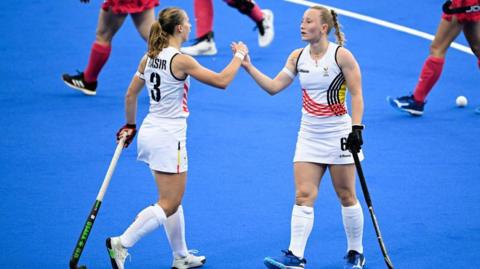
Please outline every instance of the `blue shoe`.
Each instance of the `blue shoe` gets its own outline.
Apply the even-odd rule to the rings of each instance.
[[[423,115],[424,108],[425,102],[419,102],[415,100],[414,101],[413,95],[409,95],[411,96],[405,96],[396,98],[388,97],[387,96],[387,100],[390,104],[392,106],[396,109],[405,112],[407,112],[414,116],[419,116]]]
[[[358,251],[350,250],[345,257],[344,256],[345,262],[344,269],[363,269],[365,265],[366,261],[364,255],[357,252]]]
[[[301,259],[293,254],[290,250],[283,250],[281,251],[285,254],[283,255],[278,257],[272,258],[274,257],[267,257],[264,259],[264,263],[268,269],[303,269],[305,264],[306,264],[306,260],[303,258]]]

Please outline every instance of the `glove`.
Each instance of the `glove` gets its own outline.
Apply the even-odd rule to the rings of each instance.
[[[80,0],[81,3],[89,3],[90,0]]]
[[[136,124],[127,124],[120,128],[116,135],[117,137],[117,142],[118,144],[121,138],[124,133],[126,134],[126,138],[124,146],[126,149],[133,140],[136,134]]]
[[[356,151],[354,152],[359,153],[363,144],[362,133],[363,128],[364,130],[364,125],[353,125],[352,127],[352,131],[348,136],[346,144],[346,148],[351,152]]]

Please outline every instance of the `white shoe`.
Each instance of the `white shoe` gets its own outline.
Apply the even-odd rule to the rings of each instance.
[[[172,265],[172,269],[182,269],[195,268],[200,267],[204,265],[206,261],[206,257],[204,256],[196,256],[191,253],[197,253],[194,251],[189,251],[189,254],[185,257],[174,257],[173,263]]]
[[[112,238],[107,238],[106,242],[107,250],[108,250],[112,266],[113,269],[124,269],[124,264],[126,259],[129,255],[127,249],[122,246],[119,237],[110,237]]]
[[[217,54],[217,51],[215,43],[213,39],[214,38],[205,38],[201,39],[197,39],[197,41],[194,45],[180,48],[180,51],[185,54],[192,55],[190,56],[207,55],[213,55]]]
[[[258,43],[260,47],[266,47],[270,45],[274,38],[274,15],[272,11],[268,9],[264,9],[262,10],[263,16],[264,18],[262,22],[264,30],[264,34],[262,36],[259,31],[258,39]]]

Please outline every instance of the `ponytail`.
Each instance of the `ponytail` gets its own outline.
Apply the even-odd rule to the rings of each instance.
[[[168,46],[168,37],[167,33],[163,30],[159,22],[155,21],[151,27],[148,42],[148,51],[147,55],[151,58],[155,58],[162,50],[164,48]]]
[[[341,30],[341,26],[338,21],[337,14],[332,8],[331,13],[333,22],[333,26],[335,30],[336,41],[338,45],[343,46],[344,46],[346,40],[345,37],[344,33]]]

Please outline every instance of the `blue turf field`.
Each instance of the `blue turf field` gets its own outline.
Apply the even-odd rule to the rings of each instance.
[[[60,78],[62,73],[84,68],[94,36],[100,0],[83,6],[77,1],[32,1],[19,0],[11,4],[10,9],[1,9],[0,76],[1,175],[0,196],[0,268],[66,268],[75,243],[102,181],[115,147],[114,134],[124,122],[123,95],[146,46],[128,19],[114,40],[112,54],[100,77],[99,91],[97,97],[87,97],[66,87]],[[429,97],[425,115],[420,118],[413,118],[392,110],[385,101],[386,95],[403,95],[412,90],[428,51],[430,41],[372,24],[341,16],[348,48],[354,53],[362,69],[365,104],[364,169],[384,238],[396,268],[466,268],[476,263],[480,246],[480,162],[479,157],[480,115],[473,114],[473,108],[480,105],[480,77],[474,56],[453,49],[449,51],[442,77]],[[271,97],[260,89],[242,70],[225,93],[193,81],[189,97],[190,118],[188,135],[189,177],[184,203],[189,247],[198,249],[209,258],[205,268],[246,269],[263,268],[263,256],[278,254],[289,242],[290,216],[294,195],[292,175],[292,161],[301,112],[301,94],[298,81],[279,95]],[[218,56],[198,58],[201,63],[219,72],[230,59],[229,41],[242,40],[248,44],[254,63],[271,77],[279,72],[292,49],[304,46],[299,37],[299,22],[306,7],[280,0],[258,0],[261,7],[273,9],[275,16],[276,38],[270,48],[258,48],[252,22],[220,1],[215,1],[215,30]],[[136,160],[136,146],[123,152],[81,260],[92,268],[110,268],[104,245],[105,238],[122,232],[142,208],[156,200],[156,188],[147,167]],[[340,211],[329,177],[325,176],[315,210],[315,225],[306,250],[307,268],[324,269],[342,268],[346,245]],[[416,1],[414,10],[410,1],[329,0],[318,2],[392,22],[433,34],[439,21],[441,0]],[[170,268],[171,254],[162,228],[143,239],[131,251],[132,259],[127,268]],[[362,195],[358,194],[365,213],[364,245],[369,268],[384,268],[383,261]],[[161,7],[173,5],[184,7],[193,17],[192,0],[163,0]],[[455,108],[455,98],[465,94],[471,102],[466,109]],[[147,111],[147,96],[144,92],[139,102],[139,123]],[[457,41],[465,45],[465,39],[461,36]]]

